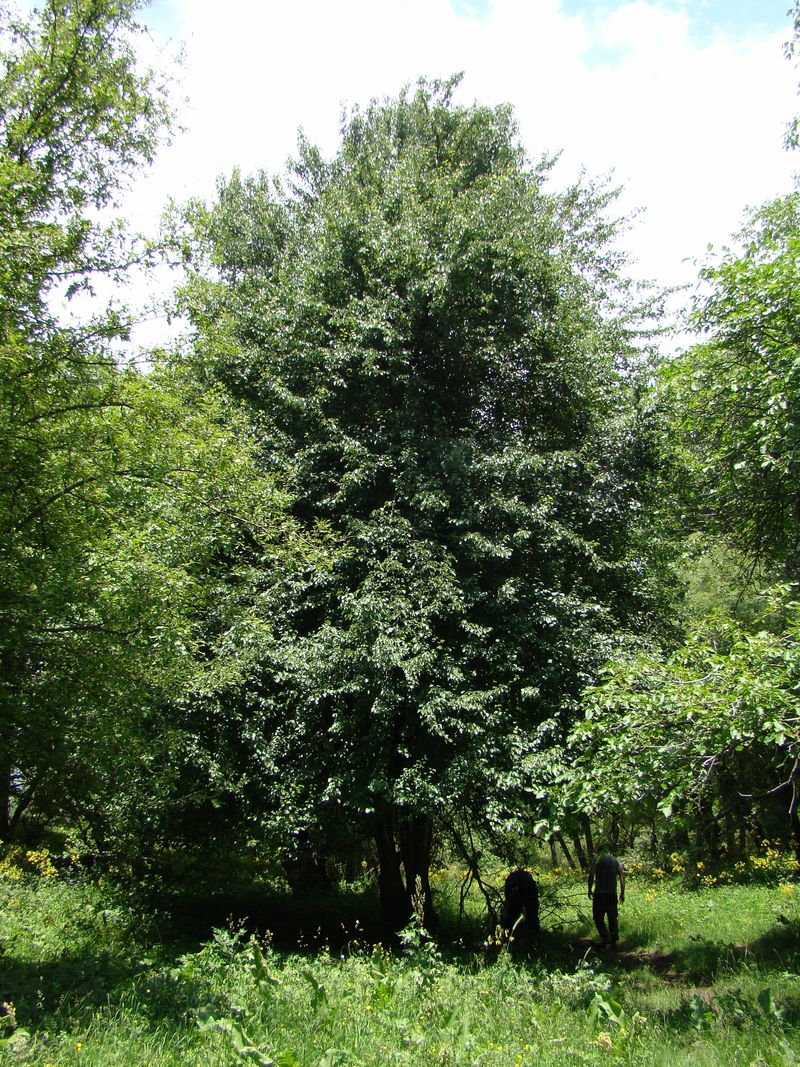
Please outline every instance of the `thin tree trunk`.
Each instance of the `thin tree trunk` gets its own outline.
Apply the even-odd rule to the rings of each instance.
[[[612,851],[616,853],[619,845],[619,816],[615,813],[611,815],[610,828],[610,843]]]
[[[462,884],[459,912],[459,929],[464,916],[464,906],[467,892],[470,884],[474,881],[484,898],[490,923],[492,930],[496,927],[499,921],[497,907],[500,895],[498,891],[484,883],[480,873],[480,853],[475,847],[469,827],[466,832],[469,838],[469,846],[456,827],[455,822],[450,822],[447,827],[458,852],[466,864],[469,872],[467,877]]]
[[[6,842],[10,839],[11,827],[12,772],[11,767],[4,764],[0,769],[0,841]]]
[[[706,799],[701,799],[697,804],[696,824],[695,849],[697,856],[706,856],[712,861],[717,861],[719,856],[718,837],[718,823],[711,804]]]
[[[558,831],[555,836],[562,850],[570,868],[576,869],[576,864],[567,845],[563,835],[561,831]]]
[[[736,824],[735,813],[732,806],[728,806],[725,811],[724,817],[725,831],[725,841],[726,859],[729,863],[736,855]]]
[[[592,833],[591,822],[588,816],[584,815],[582,818],[582,822],[586,844],[586,849],[588,857],[592,860],[595,855],[595,850]]]
[[[794,844],[795,858],[800,864],[800,818],[798,815],[798,780],[794,773],[791,780],[791,798],[789,808],[789,814],[790,828]]]
[[[588,869],[587,858],[583,848],[579,833],[576,831],[570,835],[580,868],[583,872]]]

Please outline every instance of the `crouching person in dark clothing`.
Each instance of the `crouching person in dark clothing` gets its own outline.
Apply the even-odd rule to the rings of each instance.
[[[528,871],[519,869],[509,874],[504,883],[504,899],[500,913],[501,927],[510,933],[524,916],[524,931],[529,934],[538,934],[540,930],[539,913],[539,891],[537,883]]]

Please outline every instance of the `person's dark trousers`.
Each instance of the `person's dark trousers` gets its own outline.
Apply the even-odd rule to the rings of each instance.
[[[607,893],[595,892],[593,898],[593,918],[602,940],[606,942],[616,943],[618,939],[618,905],[616,893]],[[608,928],[605,921],[607,917]]]

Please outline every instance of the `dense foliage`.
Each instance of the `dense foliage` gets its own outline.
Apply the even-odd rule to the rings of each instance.
[[[621,274],[609,193],[587,185],[558,193],[547,190],[548,161],[530,165],[521,153],[509,109],[456,106],[453,83],[425,85],[351,116],[343,126],[340,150],[330,162],[305,143],[285,187],[263,176],[222,182],[216,206],[192,209],[194,277],[183,297],[196,325],[195,367],[254,407],[263,419],[264,451],[291,471],[297,519],[329,521],[348,545],[331,572],[294,585],[279,605],[280,638],[223,713],[241,715],[266,792],[264,812],[278,831],[306,835],[331,822],[372,832],[378,848],[385,908],[402,920],[418,877],[427,892],[432,824],[462,815],[495,834],[532,806],[531,751],[557,741],[562,721],[621,631],[654,629],[653,555],[645,514],[654,460],[648,427],[637,406],[635,326],[644,313]]]
[[[694,325],[709,338],[670,364],[664,373],[668,407],[673,416],[677,440],[689,472],[691,518],[698,528],[725,536],[749,559],[782,568],[787,580],[798,579],[798,520],[799,493],[797,409],[800,402],[800,361],[797,357],[800,265],[798,246],[800,195],[793,193],[767,204],[753,214],[737,242],[739,249],[727,253],[703,270],[703,279],[710,287],[694,313]]]
[[[586,720],[578,724],[573,735],[575,762],[571,772],[575,790],[574,802],[592,812],[610,809],[644,810],[651,818],[656,810],[696,828],[699,854],[718,860],[722,850],[734,857],[754,799],[763,804],[767,798],[776,797],[788,817],[780,832],[793,835],[796,848],[800,849],[800,823],[797,811],[798,722],[796,700],[799,676],[798,604],[781,605],[786,618],[778,633],[768,629],[747,630],[730,618],[712,618],[694,626],[686,643],[670,656],[642,655],[610,665],[602,684],[588,691]]]
[[[798,661],[798,193],[753,211],[735,247],[707,264],[691,324],[701,340],[674,358],[658,360],[646,331],[660,315],[658,301],[628,281],[613,190],[588,180],[554,190],[552,160],[526,158],[509,108],[458,104],[458,79],[420,84],[347,115],[332,159],[304,140],[284,175],[221,178],[215,201],[172,212],[169,238],[186,271],[173,303],[189,325],[182,342],[128,363],[121,354],[130,316],[98,295],[100,278],[124,284],[127,270],[164,252],[108,219],[127,180],[151,161],[171,122],[164,84],[138,60],[135,0],[47,0],[29,20],[0,16],[0,840],[38,843],[50,831],[163,886],[246,867],[304,889],[375,868],[386,928],[400,929],[421,897],[425,923],[434,923],[430,868],[437,847],[456,849],[480,884],[482,848],[524,862],[536,836],[584,866],[596,834],[660,852],[689,844],[715,858],[740,856],[768,831],[800,848],[796,698]],[[770,613],[759,612],[761,584],[777,590]]]
[[[708,337],[663,367],[658,392],[668,419],[674,485],[688,554],[696,559],[701,544],[700,566],[708,568],[704,598],[709,614],[692,617],[685,644],[672,653],[618,658],[609,664],[604,684],[587,694],[586,721],[574,733],[573,764],[565,769],[567,805],[576,797],[584,810],[625,810],[630,804],[650,826],[657,811],[673,816],[695,837],[698,852],[733,855],[746,851],[748,832],[771,825],[780,811],[782,836],[791,839],[800,858],[796,701],[797,695],[798,464],[800,460],[798,429],[798,251],[800,239],[796,192],[753,211],[737,245],[703,270],[706,288],[694,312],[694,325]],[[779,585],[770,594],[768,608],[758,611],[758,582]],[[731,598],[726,570],[734,559],[740,563]]]
[[[31,23],[7,20],[0,95],[0,208],[3,220],[0,269],[0,664],[0,837],[14,836],[24,818],[47,823],[56,816],[81,829],[88,846],[103,847],[111,824],[130,817],[124,802],[141,807],[142,797],[126,791],[157,758],[153,712],[183,690],[197,686],[200,667],[214,656],[207,615],[225,616],[224,584],[233,584],[250,551],[260,557],[281,539],[282,494],[253,463],[250,427],[221,390],[203,389],[175,370],[155,366],[146,376],[115,358],[114,341],[127,335],[127,317],[96,299],[90,317],[71,318],[59,305],[79,291],[90,292],[96,276],[118,275],[147,252],[116,223],[104,228],[96,221],[130,171],[149,161],[168,120],[165,98],[152,74],[138,70],[132,3],[109,0],[52,0]],[[173,722],[168,734],[173,749],[177,738]]]

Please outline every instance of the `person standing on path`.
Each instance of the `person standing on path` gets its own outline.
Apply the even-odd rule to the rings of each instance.
[[[593,902],[593,918],[604,946],[616,947],[618,939],[618,916],[617,877],[620,884],[619,904],[625,901],[625,874],[621,862],[610,853],[604,852],[595,860],[590,869],[588,877],[588,896]],[[609,923],[606,927],[606,917]]]

